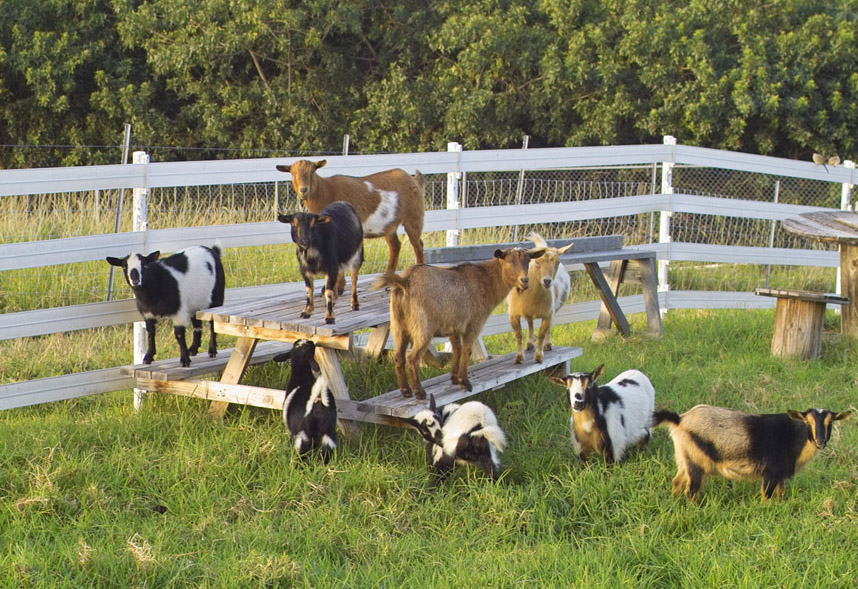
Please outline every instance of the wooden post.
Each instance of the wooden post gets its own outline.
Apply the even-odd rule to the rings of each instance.
[[[840,273],[842,296],[849,299],[850,303],[842,306],[841,313],[841,333],[845,336],[854,337],[858,336],[858,303],[854,302],[858,300],[858,246],[845,244],[840,244]]]
[[[249,364],[255,350],[258,340],[252,337],[239,337],[235,344],[234,348],[220,380],[221,383],[230,384],[238,384],[243,376]],[[219,401],[213,401],[210,406],[208,412],[209,416],[218,419],[222,418],[229,406],[229,402]]]
[[[790,298],[778,298],[776,305],[776,312],[771,351],[774,356],[807,359],[812,359],[818,357],[821,349],[821,339],[826,303]]]

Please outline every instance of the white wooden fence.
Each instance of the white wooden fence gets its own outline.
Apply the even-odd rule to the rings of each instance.
[[[427,211],[424,231],[447,231],[451,243],[459,229],[601,219],[645,213],[659,213],[661,242],[636,246],[656,250],[663,270],[670,261],[687,261],[836,267],[839,263],[838,252],[756,247],[741,247],[669,242],[667,223],[674,212],[778,221],[792,214],[819,209],[814,207],[679,194],[672,191],[670,170],[677,165],[733,170],[837,183],[843,186],[842,208],[849,207],[855,170],[853,164],[827,168],[806,162],[678,145],[667,138],[664,145],[653,145],[478,151],[459,151],[382,155],[328,157],[325,174],[365,175],[394,167],[430,174],[457,174],[473,172],[570,169],[654,164],[662,167],[662,187],[658,193],[593,201],[459,208],[457,195],[451,192],[447,210]],[[0,170],[0,196],[111,189],[136,189],[140,191],[163,187],[253,183],[284,181],[274,165],[296,159],[275,158],[207,162],[155,163],[43,169]],[[0,245],[0,271],[93,261],[124,251],[172,251],[218,239],[225,248],[289,243],[289,236],[277,222],[187,228],[149,229],[144,223],[142,231]],[[139,321],[133,300],[128,299],[0,315],[0,341]],[[4,409],[132,388],[132,379],[120,376],[118,366],[99,370],[0,386],[0,409]],[[746,292],[669,291],[664,270],[660,286],[660,308],[769,308],[775,301]],[[568,323],[598,317],[599,301],[568,304],[557,320]],[[228,289],[227,300],[232,301],[281,293],[283,285],[269,285]],[[494,317],[486,326],[485,335],[509,331],[506,317]],[[628,313],[643,312],[642,296],[622,297],[621,303]]]

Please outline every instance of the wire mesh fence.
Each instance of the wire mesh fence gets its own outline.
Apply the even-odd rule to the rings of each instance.
[[[519,172],[515,171],[461,174],[458,194],[462,207],[486,207],[507,205],[588,201],[652,194],[660,191],[661,170],[657,165]],[[131,190],[98,191],[0,197],[0,243],[22,242],[131,231]],[[146,196],[149,229],[159,229],[273,221],[278,212],[299,210],[301,205],[289,182],[156,188]],[[674,192],[693,195],[840,208],[841,184],[709,168],[675,167],[673,178]],[[5,313],[107,300],[108,264],[92,262],[3,272],[0,276],[0,312]],[[670,236],[673,242],[789,248],[822,249],[830,247],[785,233],[777,222],[735,217],[679,213],[672,215]],[[646,213],[580,221],[470,229],[460,232],[459,244],[523,241],[532,229],[548,239],[599,235],[622,234],[627,245],[658,242],[658,213]],[[290,246],[276,245],[229,250],[224,257],[230,287],[245,286],[300,280]],[[695,288],[704,283],[709,290],[743,290],[771,271],[763,266],[744,270],[747,275],[741,279],[735,270],[715,271],[719,265],[687,263],[672,265],[670,280],[673,289]],[[434,210],[447,208],[447,174],[426,175],[426,209]],[[368,240],[364,273],[383,271],[388,249],[383,240]],[[813,268],[806,274],[807,282],[833,284],[834,272]],[[427,248],[446,244],[443,231],[423,235]],[[400,269],[415,262],[411,247],[402,247]],[[126,298],[130,294],[120,279],[115,285],[115,298]]]

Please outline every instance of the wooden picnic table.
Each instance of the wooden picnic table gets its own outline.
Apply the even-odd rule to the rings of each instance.
[[[362,276],[358,285],[359,311],[350,310],[347,297],[340,297],[335,306],[336,323],[326,324],[322,304],[310,318],[301,318],[300,314],[306,303],[303,289],[282,295],[239,302],[197,312],[197,319],[214,322],[215,333],[238,337],[219,381],[196,379],[195,365],[206,365],[208,358],[193,358],[190,368],[173,367],[153,370],[151,366],[129,367],[142,389],[212,400],[209,412],[212,416],[221,417],[231,402],[281,410],[287,393],[283,390],[240,383],[247,368],[253,361],[256,348],[264,349],[266,360],[275,353],[269,349],[272,342],[292,343],[304,338],[316,342],[316,359],[336,398],[341,425],[348,431],[355,431],[354,420],[402,426],[401,418],[412,416],[427,406],[427,401],[403,397],[398,389],[361,400],[351,400],[338,355],[342,352],[357,352],[355,332],[369,330],[368,338],[358,357],[378,358],[386,346],[389,334],[389,290],[368,290],[374,277]],[[489,359],[471,366],[472,392],[451,383],[447,374],[424,381],[427,392],[434,394],[439,406],[488,390],[498,388],[513,380],[544,369],[561,365],[561,371],[568,370],[568,359],[582,354],[581,348],[558,347],[547,353],[542,364],[514,365],[514,353]]]
[[[849,336],[858,336],[858,306],[853,301],[858,300],[858,216],[855,212],[835,210],[804,213],[786,218],[782,223],[785,231],[825,243],[833,243],[840,246],[840,271],[841,294],[851,302],[842,305],[841,320],[841,334]]]

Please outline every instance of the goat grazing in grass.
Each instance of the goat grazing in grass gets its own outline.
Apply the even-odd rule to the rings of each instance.
[[[174,334],[179,346],[181,366],[186,367],[190,365],[190,357],[197,354],[201,343],[202,323],[195,315],[197,311],[222,305],[224,299],[225,279],[220,246],[213,247],[197,246],[188,248],[165,258],[159,259],[160,252],[156,251],[146,255],[133,253],[123,258],[107,257],[107,263],[122,268],[124,275],[134,294],[138,311],[143,315],[146,326],[148,347],[142,363],[150,365],[156,353],[155,339],[157,318],[171,319],[174,327]],[[211,322],[208,356],[213,357],[217,355],[216,336]],[[186,345],[186,328],[189,322],[193,325],[193,337],[191,347]]]
[[[549,247],[541,236],[533,232],[529,236],[536,248],[544,249],[545,253],[541,257],[531,260],[528,268],[529,288],[523,291],[512,289],[507,297],[509,320],[515,334],[517,345],[515,363],[521,363],[523,359],[521,317],[526,320],[529,332],[527,350],[534,349],[535,342],[534,362],[541,363],[544,358],[544,351],[552,348],[550,329],[555,313],[565,304],[570,292],[570,279],[568,273],[560,260],[560,256],[572,247],[572,243],[560,248]],[[534,321],[538,317],[541,321],[538,337],[534,339]]]
[[[397,231],[399,224],[403,226],[414,250],[417,264],[424,263],[423,241],[421,236],[423,228],[425,205],[424,197],[425,179],[419,171],[412,177],[402,169],[392,169],[362,177],[338,175],[322,177],[316,171],[327,164],[326,160],[316,161],[300,160],[288,165],[277,165],[276,170],[292,174],[292,186],[310,213],[319,214],[322,209],[336,201],[346,201],[355,208],[363,225],[364,238],[384,237],[389,247],[389,257],[386,272],[390,273],[396,270],[401,247]]]
[[[326,305],[325,322],[331,324],[335,322],[334,303],[338,294],[337,285],[338,275],[348,270],[351,272],[351,309],[359,310],[356,285],[358,272],[363,262],[363,234],[360,221],[353,207],[346,202],[335,202],[323,209],[318,215],[304,212],[277,216],[279,221],[291,225],[291,237],[296,246],[296,255],[306,289],[306,306],[300,315],[303,319],[310,317],[314,309],[313,298],[313,277],[320,274],[325,276],[324,294]]]
[[[283,411],[283,419],[292,436],[295,449],[301,458],[312,449],[319,449],[323,462],[327,463],[337,444],[336,426],[337,422],[337,409],[335,399],[324,376],[315,374],[320,373],[320,368],[314,357],[315,353],[315,344],[306,338],[294,342],[292,350],[274,357],[275,362],[290,361],[291,369]]]
[[[453,403],[446,405],[440,410],[436,407],[434,395],[430,395],[430,408],[422,410],[413,417],[404,419],[405,423],[417,429],[426,442],[427,456],[429,460],[436,484],[441,482],[449,474],[455,463],[480,465],[486,475],[496,480],[500,473],[500,464],[499,455],[505,448],[506,438],[492,410],[483,403],[476,401],[470,401],[460,405]]]
[[[815,456],[818,450],[825,448],[830,438],[833,421],[848,419],[850,412],[833,412],[822,409],[809,409],[803,412],[791,411],[775,414],[750,414],[735,410],[700,404],[680,415],[670,411],[658,411],[653,414],[653,426],[667,424],[674,446],[677,473],[672,481],[674,497],[684,490],[687,498],[697,502],[707,475],[719,475],[727,479],[742,480],[762,479],[761,492],[763,501],[783,494],[785,481],[790,478]]]
[[[635,442],[642,448],[651,438],[651,418],[654,407],[655,392],[650,380],[639,370],[629,370],[622,372],[606,385],[596,385],[595,381],[603,373],[604,365],[600,365],[592,372],[577,372],[562,378],[551,377],[552,381],[567,389],[571,410],[570,422],[572,443],[576,453],[583,463],[592,451],[605,455],[606,463],[621,461],[627,449]]]
[[[526,250],[519,248],[509,248],[504,250],[495,250],[493,259],[483,262],[462,264],[448,268],[425,265],[410,266],[401,275],[385,274],[374,282],[374,289],[390,286],[391,290],[390,305],[391,332],[395,343],[395,369],[400,389],[405,397],[411,397],[413,387],[416,398],[425,400],[426,394],[419,377],[418,368],[421,359],[435,336],[448,336],[452,347],[451,381],[471,392],[472,388],[467,372],[472,346],[491,312],[504,298],[512,288],[528,289],[527,269],[530,259],[540,257],[545,251],[540,249]],[[409,385],[405,374],[406,354],[409,344],[412,346],[407,358]]]

